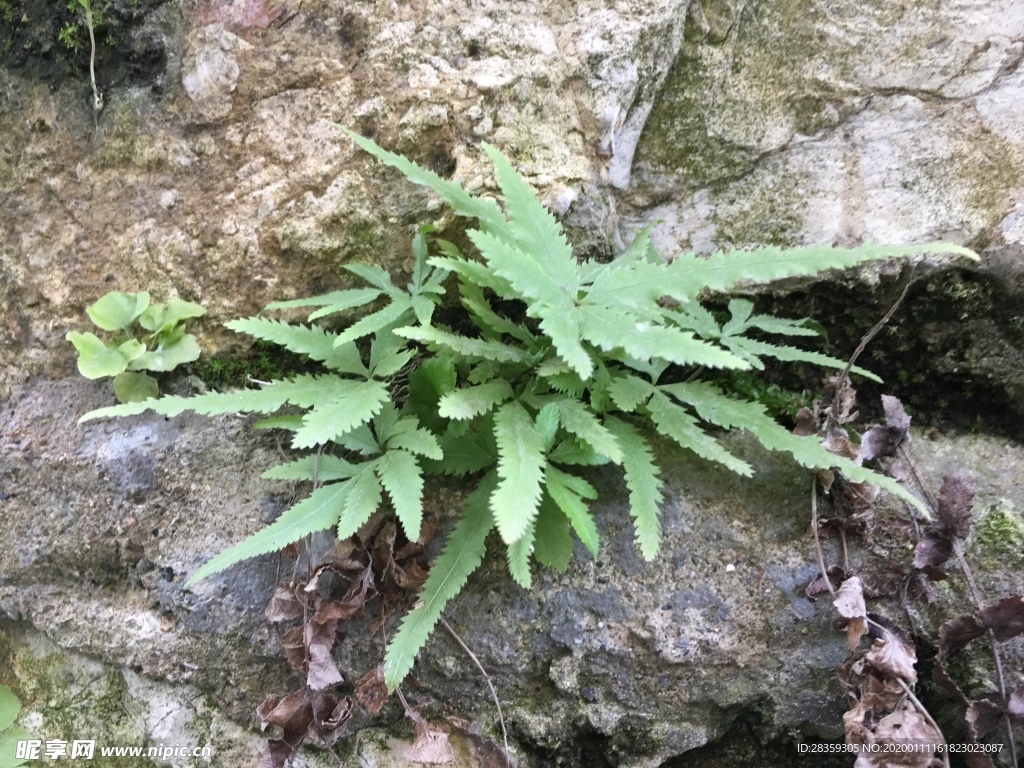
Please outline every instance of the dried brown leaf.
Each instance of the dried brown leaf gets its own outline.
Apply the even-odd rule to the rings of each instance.
[[[827,434],[822,441],[822,445],[831,453],[856,461],[858,458],[858,447],[850,440],[845,431],[839,430],[833,430]]]
[[[304,629],[301,625],[287,631],[282,637],[280,641],[281,647],[290,666],[297,671],[304,671],[306,652],[304,637]]]
[[[843,582],[833,603],[840,615],[846,618],[864,618],[867,614],[866,606],[863,595],[861,581],[859,577],[854,576]]]
[[[814,596],[821,593],[830,591],[825,578],[819,573],[816,578],[806,587],[805,592],[807,597],[813,599]],[[848,574],[840,567],[836,565],[828,566],[827,573],[828,578],[832,585],[840,584],[848,578]]]
[[[321,690],[342,682],[343,678],[333,660],[332,653],[336,640],[337,621],[319,622],[311,619],[305,626],[304,640],[306,645],[307,657],[306,678],[308,686],[314,690]]]
[[[814,413],[809,409],[804,407],[797,412],[795,419],[796,425],[793,431],[797,436],[809,436],[818,433],[818,420]]]
[[[1003,718],[1003,709],[997,702],[987,698],[969,701],[965,718],[968,728],[969,735],[972,742],[977,742],[998,727]]]
[[[900,400],[894,396],[882,395],[881,398],[887,426],[891,428],[899,430],[905,435],[905,439],[909,442],[911,438],[909,431],[911,423],[911,417],[906,413]]]
[[[363,708],[372,715],[377,715],[380,711],[387,699],[389,694],[386,686],[383,663],[370,671],[357,683],[355,694]]]
[[[338,700],[335,696],[328,694],[318,694],[313,701],[313,722],[309,725],[308,737],[328,746],[335,743],[340,736],[346,723],[352,716],[353,704],[352,699],[348,697]]]
[[[986,630],[972,615],[962,615],[944,623],[939,630],[939,645],[938,654],[940,658],[944,658],[954,651],[964,646],[972,640],[984,634]]]
[[[447,734],[440,730],[425,723],[417,723],[415,727],[416,737],[414,742],[406,751],[405,758],[411,762],[430,765],[448,765],[455,764],[456,759]]]
[[[907,681],[912,685],[916,683],[917,674],[914,668],[916,664],[916,653],[913,646],[903,641],[891,632],[885,630],[882,638],[876,639],[865,658],[869,663],[881,671],[901,678]]]
[[[916,747],[930,744],[935,750],[944,743],[942,736],[916,709],[906,707],[897,710],[881,719],[874,730],[874,743],[880,745],[912,745]],[[888,762],[876,763],[881,766],[905,766],[909,768],[928,768],[934,753],[931,749],[894,749],[886,752],[884,746],[880,756],[884,756]]]
[[[945,572],[941,568],[953,554],[953,544],[949,537],[942,533],[930,532],[921,537],[915,548],[913,564],[915,568],[925,571],[928,576],[934,580],[942,580],[938,576],[945,579]]]
[[[1014,595],[1002,599],[984,608],[980,613],[980,618],[985,625],[992,630],[997,641],[1005,641],[1024,633],[1024,598],[1020,595]]]
[[[866,724],[869,720],[872,714],[870,710],[859,704],[852,709],[843,714],[843,721],[846,745],[860,745],[868,743],[872,734]]]
[[[960,473],[950,473],[944,477],[938,498],[936,518],[942,531],[957,539],[966,539],[970,533],[974,491],[973,481],[968,477]]]
[[[265,610],[265,617],[272,623],[301,618],[304,614],[304,604],[296,595],[294,587],[287,584],[279,584],[275,589],[274,593]]]

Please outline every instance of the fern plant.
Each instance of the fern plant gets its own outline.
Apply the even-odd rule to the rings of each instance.
[[[596,556],[600,536],[588,509],[598,492],[581,474],[586,467],[616,463],[624,473],[639,550],[647,560],[656,556],[661,536],[662,479],[648,436],[648,427],[698,455],[747,477],[753,468],[718,442],[715,430],[746,429],[768,449],[788,452],[802,467],[839,469],[853,481],[875,483],[923,507],[898,483],[825,450],[814,437],[797,437],[775,422],[759,403],[736,400],[691,375],[703,369],[761,369],[765,358],[806,361],[840,369],[844,362],[779,342],[816,333],[807,322],[754,314],[750,301],[733,300],[725,322],[700,305],[702,295],[754,283],[928,251],[974,254],[954,245],[830,247],[719,252],[705,259],[686,253],[666,262],[656,254],[646,230],[612,263],[576,260],[558,223],[499,151],[486,145],[505,204],[479,197],[342,127],[359,146],[441,197],[458,214],[477,222],[467,235],[477,252],[471,256],[425,229],[413,239],[414,265],[410,282],[403,289],[378,267],[354,264],[344,267],[367,284],[311,298],[273,303],[268,310],[314,307],[306,325],[253,316],[227,324],[233,330],[275,343],[322,363],[326,372],[273,382],[258,389],[153,400],[92,411],[83,420],[153,410],[161,414],[252,412],[272,414],[289,405],[304,411],[265,418],[256,427],[290,430],[292,447],[308,454],[266,471],[266,478],[313,481],[314,490],[271,525],[211,559],[190,578],[190,584],[248,558],[277,550],[317,530],[335,528],[341,540],[354,534],[388,497],[408,539],[417,540],[421,528],[424,475],[470,476],[477,479],[441,554],[433,565],[414,609],[405,616],[387,651],[385,677],[391,691],[403,680],[444,610],[484,558],[486,539],[495,529],[506,547],[509,572],[517,583],[529,588],[533,563],[564,570],[571,558],[573,534]],[[434,320],[451,275],[465,314],[456,328]],[[357,320],[325,329],[316,320],[367,307]]]

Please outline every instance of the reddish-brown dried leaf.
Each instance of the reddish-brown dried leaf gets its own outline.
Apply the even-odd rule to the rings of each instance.
[[[304,603],[296,596],[295,588],[287,584],[279,584],[275,589],[274,593],[265,610],[265,616],[271,623],[301,618],[304,614]]]
[[[261,731],[266,729],[268,723],[266,717],[271,712],[277,707],[280,702],[280,697],[270,693],[258,707],[256,712],[261,724]]]
[[[418,592],[427,579],[429,572],[427,568],[421,564],[415,561],[411,561],[407,564],[403,565],[396,564],[394,569],[393,576],[396,584],[401,588],[406,590]]]
[[[915,668],[917,659],[915,649],[911,645],[904,642],[891,632],[885,630],[882,638],[876,639],[873,646],[865,658],[870,664],[881,671],[904,679],[912,685],[916,684],[917,676]]]
[[[416,737],[414,742],[406,751],[406,759],[412,762],[429,765],[450,765],[456,762],[454,753],[446,733],[425,723],[418,723],[415,727]]]
[[[386,685],[383,664],[376,667],[364,676],[357,684],[355,693],[357,698],[364,709],[372,715],[377,715],[380,711],[389,696]]]
[[[834,430],[828,434],[822,442],[823,447],[831,453],[845,457],[855,461],[858,457],[858,447],[850,440],[845,431],[839,430]]]
[[[862,636],[867,633],[866,617],[867,613],[860,578],[852,577],[841,584],[833,603],[839,614],[849,620],[846,626],[849,647],[854,649]]]
[[[984,634],[986,629],[971,615],[962,615],[946,622],[939,628],[939,645],[938,654],[940,658],[944,658],[954,651],[964,646],[972,640]]]
[[[1001,599],[995,603],[984,608],[980,613],[980,618],[985,625],[992,630],[997,641],[1005,641],[1024,633],[1024,598],[1020,595],[1015,595]]]
[[[868,743],[872,735],[866,723],[871,715],[870,711],[859,704],[855,707],[843,714],[843,721],[846,745],[860,745]]]
[[[283,732],[282,740],[287,744],[295,748],[299,745],[307,732],[309,725],[312,720],[312,705],[305,690],[299,690],[281,699],[272,709],[261,714],[261,726],[272,725],[282,726]]]

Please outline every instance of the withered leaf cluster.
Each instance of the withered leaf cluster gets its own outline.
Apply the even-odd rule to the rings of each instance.
[[[395,610],[404,604],[407,592],[419,590],[428,572],[420,560],[437,527],[435,518],[425,518],[418,541],[408,542],[392,517],[378,515],[364,526],[356,536],[333,547],[326,560],[311,570],[305,580],[278,584],[264,612],[271,623],[301,622],[283,632],[280,643],[290,667],[302,677],[302,687],[285,697],[269,695],[256,711],[263,729],[274,729],[258,768],[282,768],[304,741],[327,747],[337,742],[357,703],[373,716],[379,713],[388,696],[381,664],[374,668],[356,684],[354,699],[331,691],[345,680],[332,655],[336,646],[345,636],[340,626],[349,619],[365,615],[369,603],[380,596],[380,618],[371,628],[375,633]],[[416,723],[417,740],[432,738],[431,745],[442,739],[420,735],[423,729],[433,732],[422,716]],[[419,749],[428,757],[439,753],[436,745]]]
[[[934,523],[919,540],[914,552],[914,567],[920,569],[932,580],[946,579],[946,573],[943,567],[952,554],[957,543],[966,540],[970,533],[974,493],[973,482],[962,473],[950,473],[944,477],[938,498]]]

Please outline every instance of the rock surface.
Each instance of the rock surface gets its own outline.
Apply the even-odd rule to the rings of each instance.
[[[119,25],[97,59],[107,109],[93,116],[86,58],[63,58],[47,3],[9,0],[21,27],[0,31],[0,578],[0,684],[15,683],[28,709],[26,725],[50,736],[73,737],[87,724],[111,744],[133,739],[215,746],[213,765],[248,765],[261,748],[251,714],[264,695],[291,690],[274,629],[261,616],[277,570],[273,558],[260,558],[185,592],[181,584],[208,556],[265,524],[290,502],[293,489],[258,479],[278,451],[236,419],[149,419],[76,427],[77,414],[111,401],[106,387],[77,380],[66,331],[87,327],[84,307],[112,288],[201,301],[211,312],[200,332],[206,351],[236,344],[219,322],[255,312],[267,302],[341,287],[340,262],[364,259],[398,273],[410,267],[409,239],[422,222],[452,229],[452,219],[431,199],[353,149],[324,119],[349,125],[476,191],[493,189],[478,143],[489,141],[508,154],[565,222],[581,254],[607,256],[624,247],[638,226],[661,219],[655,238],[665,252],[770,244],[950,239],[977,248],[983,263],[920,281],[866,360],[923,411],[945,407],[981,428],[1024,436],[1024,328],[1019,320],[1024,292],[1024,9],[1012,0],[984,4],[729,0],[345,3],[308,0],[285,11],[261,0],[110,3]],[[777,765],[793,760],[792,738],[836,737],[844,704],[833,669],[847,654],[827,600],[811,605],[801,591],[815,571],[807,531],[807,478],[780,459],[753,453],[761,472],[751,484],[674,457],[663,557],[650,566],[639,560],[614,477],[605,480],[600,517],[609,537],[596,562],[583,557],[565,576],[544,575],[530,594],[511,586],[496,556],[449,615],[502,691],[513,744],[523,766]],[[495,765],[496,722],[486,687],[458,647],[440,633],[423,656],[413,694],[432,697],[469,764]],[[962,462],[979,481],[981,509],[1020,521],[1020,449],[995,437],[943,437],[915,443],[930,482]],[[845,354],[899,291],[890,269],[863,279],[806,287],[781,302],[829,322]],[[403,765],[398,739],[410,737],[396,704],[375,721],[361,715],[340,754],[366,766]],[[1018,566],[978,545],[992,595],[1021,591]],[[340,655],[345,676],[354,679],[376,663],[380,649],[356,642],[354,631]],[[436,488],[433,503],[443,511],[455,491]],[[922,624],[933,638],[938,615]]]
[[[52,410],[55,400],[93,407],[110,398],[106,388],[80,381],[34,380],[5,404],[0,535],[0,605],[10,637],[0,647],[7,679],[20,687],[32,727],[52,738],[73,738],[100,721],[100,702],[126,696],[125,712],[100,731],[102,743],[171,742],[213,746],[217,765],[244,765],[260,743],[252,722],[254,707],[266,696],[295,688],[277,643],[278,632],[262,615],[277,573],[293,566],[273,555],[254,559],[185,590],[182,584],[209,556],[263,525],[288,502],[292,486],[258,479],[278,450],[239,419],[137,417],[120,422],[75,426],[76,410]],[[448,612],[448,620],[484,664],[504,703],[504,715],[521,766],[661,766],[740,729],[748,731],[747,764],[769,764],[794,749],[782,736],[836,737],[845,703],[834,670],[848,655],[844,633],[834,631],[831,601],[809,602],[803,590],[817,573],[809,524],[809,477],[786,460],[736,441],[735,446],[760,468],[753,480],[737,478],[697,460],[665,453],[670,492],[663,519],[665,539],[659,559],[647,564],[638,555],[619,477],[596,477],[602,496],[594,511],[604,539],[596,561],[581,550],[566,574],[540,573],[535,588],[527,593],[511,583],[496,552]],[[963,468],[978,484],[977,516],[1000,514],[1017,526],[1018,542],[978,538],[968,555],[978,569],[982,591],[992,597],[1024,591],[1023,572],[1005,558],[1021,557],[1024,450],[991,437],[919,437],[915,443],[924,475],[933,488],[945,472]],[[426,648],[405,690],[410,699],[436,702],[424,711],[449,724],[468,717],[496,739],[494,708],[475,665],[440,631]],[[348,636],[334,654],[345,677],[355,681],[379,662],[382,648],[367,636],[366,620],[344,627]],[[394,703],[375,720],[361,715],[339,750],[356,750],[407,732]],[[852,548],[855,566],[877,556],[908,563],[910,532],[895,523],[867,549]],[[917,609],[918,632],[934,641],[939,621],[963,604],[966,584],[958,577],[942,584],[940,610]],[[1024,643],[1006,643],[1004,663],[1009,670],[1024,669]],[[432,506],[442,514],[457,502],[450,491],[435,489]],[[496,765],[487,752],[478,740],[471,765]],[[877,602],[871,608],[902,620],[899,603]],[[825,556],[838,562],[837,542],[828,542]],[[84,714],[73,710],[80,693]],[[394,743],[383,753],[401,755]]]

